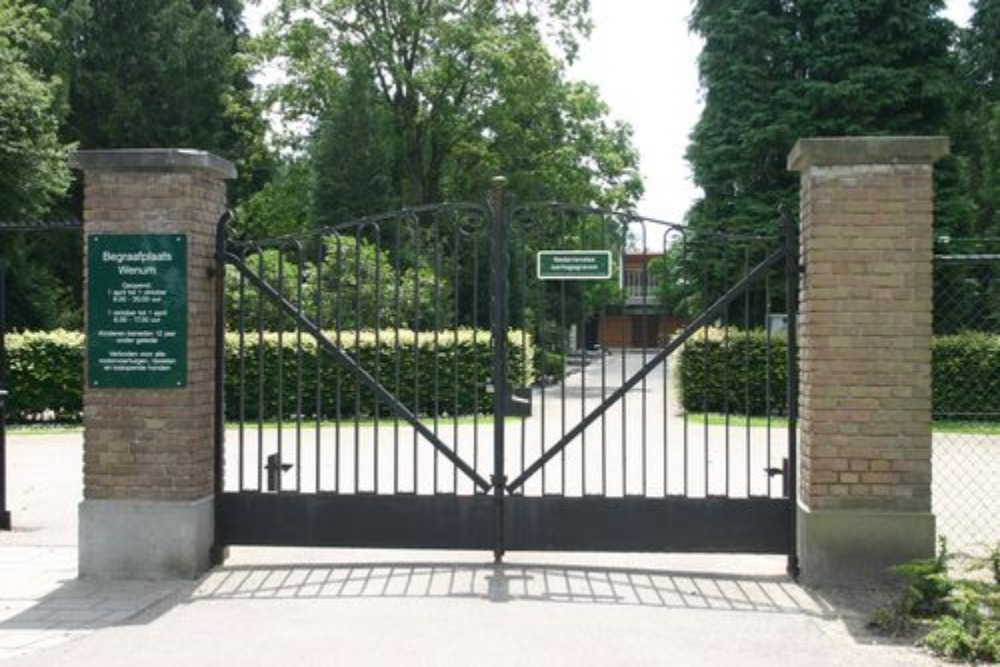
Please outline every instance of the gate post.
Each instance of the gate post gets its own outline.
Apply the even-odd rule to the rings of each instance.
[[[153,579],[197,576],[208,568],[214,539],[215,320],[218,311],[215,279],[216,223],[225,209],[225,180],[235,178],[234,165],[206,152],[178,149],[125,149],[75,152],[70,165],[84,172],[85,309],[87,324],[84,400],[84,498],[79,509],[79,575],[84,577]]]
[[[931,461],[931,374],[933,211],[933,163],[949,151],[946,137],[848,137],[801,139],[787,159],[790,170],[801,172],[800,248],[803,271],[799,301],[800,393],[800,477],[798,505],[798,552],[803,582],[812,585],[872,584],[887,579],[887,567],[915,558],[933,556],[935,526],[930,503]]]

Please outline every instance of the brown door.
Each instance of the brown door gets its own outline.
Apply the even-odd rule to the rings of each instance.
[[[651,348],[657,346],[658,332],[658,318],[655,314],[649,315],[632,315],[632,346],[639,348]]]

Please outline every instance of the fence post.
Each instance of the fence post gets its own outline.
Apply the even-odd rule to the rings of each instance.
[[[490,200],[492,219],[491,320],[493,347],[492,379],[494,407],[494,471],[492,479],[495,504],[495,538],[494,553],[495,561],[499,563],[504,553],[504,497],[506,492],[505,457],[505,430],[506,412],[510,394],[508,378],[507,355],[507,335],[508,301],[507,297],[509,260],[508,231],[509,221],[505,205],[506,178],[498,176],[493,179]]]
[[[7,505],[7,482],[6,463],[7,459],[6,434],[6,419],[5,414],[8,391],[6,341],[6,264],[0,260],[0,530],[7,531],[12,530],[11,515]]]
[[[214,539],[214,479],[216,324],[217,312],[216,225],[225,208],[225,180],[236,177],[231,163],[202,151],[171,149],[79,151],[71,156],[71,165],[84,172],[85,315],[87,335],[84,396],[84,498],[79,509],[79,573],[86,577],[158,579],[172,577],[195,577],[208,568]]]
[[[931,390],[933,163],[949,151],[945,137],[851,137],[800,139],[789,156],[789,169],[801,172],[800,255],[804,271],[799,294],[799,419],[800,473],[797,538],[802,580],[811,585],[871,584],[887,578],[889,566],[933,554],[935,525],[930,503],[931,459]]]

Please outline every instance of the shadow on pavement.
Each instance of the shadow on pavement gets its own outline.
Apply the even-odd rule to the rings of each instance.
[[[270,599],[445,598],[480,599],[495,603],[542,602],[801,614],[824,617],[839,616],[833,608],[786,577],[777,575],[738,575],[636,568],[517,563],[511,564],[427,562],[384,562],[376,563],[311,563],[222,567],[207,575],[190,600]]]

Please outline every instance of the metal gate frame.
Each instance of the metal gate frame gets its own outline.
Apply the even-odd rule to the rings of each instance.
[[[6,402],[9,396],[8,362],[6,348],[7,320],[7,298],[8,294],[7,277],[7,264],[0,260],[0,531],[12,531],[12,519],[7,500],[7,454],[6,431]],[[23,222],[0,222],[0,234],[16,232],[31,232],[65,230],[82,230],[82,222],[71,218],[67,220]]]
[[[788,455],[781,468],[767,469],[768,475],[783,475],[784,497],[608,497],[524,496],[524,484],[588,427],[696,333],[713,321],[772,268],[784,266],[786,294],[798,295],[798,244],[794,221],[786,213],[782,215],[784,243],[708,307],[621,386],[513,480],[505,476],[505,421],[511,409],[508,400],[497,400],[493,417],[494,473],[488,481],[429,430],[413,412],[332,341],[291,302],[255,274],[227,241],[228,214],[220,220],[218,232],[218,318],[216,496],[218,545],[336,546],[491,550],[497,562],[510,550],[678,551],[788,554],[790,571],[795,571],[795,516],[797,405],[796,298],[789,298],[786,397],[788,408]],[[224,397],[223,392],[224,278],[227,264],[263,294],[361,384],[376,394],[385,406],[413,428],[477,486],[475,495],[398,493],[390,495],[375,494],[230,492],[224,490]],[[511,388],[506,364],[509,315],[508,282],[511,215],[502,179],[496,180],[488,201],[491,231],[490,311],[494,392],[500,397],[510,396]]]

